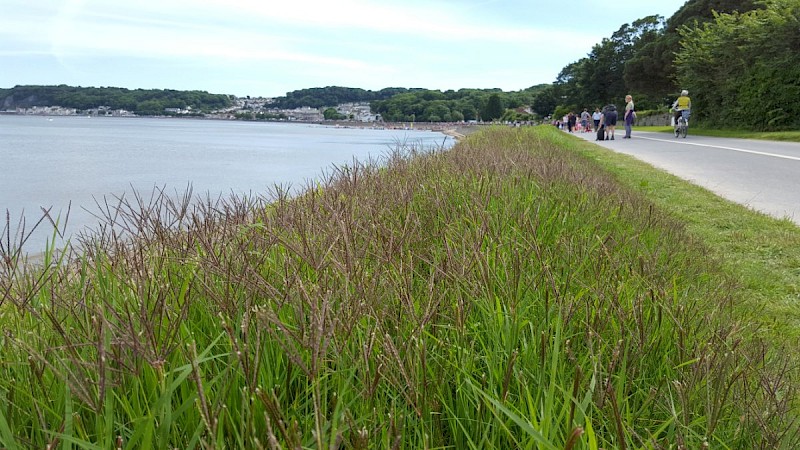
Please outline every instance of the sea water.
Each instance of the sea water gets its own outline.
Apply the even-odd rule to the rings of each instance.
[[[351,165],[356,162],[379,161],[403,145],[426,149],[452,147],[453,140],[438,132],[428,131],[337,127],[312,124],[186,119],[0,115],[0,210],[3,214],[0,230],[10,227],[12,238],[22,232],[21,221],[24,217],[26,231],[42,216],[42,208],[49,210],[51,217],[63,220],[69,210],[65,239],[78,231],[91,231],[101,222],[99,205],[114,204],[121,198],[130,199],[135,192],[147,198],[154,192],[162,190],[179,196],[191,188],[194,197],[256,196],[268,193],[277,186],[292,190],[304,188],[336,166]],[[53,230],[51,226],[42,226],[25,244],[24,249],[29,253],[41,252]],[[57,248],[64,240],[57,239]]]

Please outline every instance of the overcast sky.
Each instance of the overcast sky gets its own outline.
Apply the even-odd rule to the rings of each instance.
[[[341,86],[377,90],[387,87],[416,87],[432,89],[493,88],[514,91],[542,83],[552,83],[563,67],[587,55],[593,46],[625,24],[653,13],[668,18],[686,2],[681,0],[324,0],[0,0],[0,89],[23,84],[63,84],[81,86],[198,90],[241,96],[280,96],[290,91],[312,87]]]

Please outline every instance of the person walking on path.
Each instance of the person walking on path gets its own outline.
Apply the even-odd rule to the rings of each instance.
[[[591,130],[590,126],[589,125],[590,114],[589,114],[587,109],[585,107],[581,113],[581,124],[583,132],[590,132]]]
[[[606,129],[606,133],[605,140],[615,140],[615,129],[618,117],[616,107],[614,104],[610,104],[605,107],[603,114],[603,121]]]
[[[625,99],[626,103],[625,111],[624,116],[624,122],[625,134],[623,139],[631,139],[632,127],[635,116],[634,103],[631,95],[626,95]]]
[[[604,113],[599,111],[599,110],[595,113],[598,118],[595,125],[596,131],[596,141],[600,140],[601,141],[607,139],[606,132]]]
[[[595,110],[592,116],[593,121],[595,130],[597,130],[598,129],[600,124],[601,114],[600,108],[595,108]]]

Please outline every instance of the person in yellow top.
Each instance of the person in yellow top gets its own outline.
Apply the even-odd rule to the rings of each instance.
[[[682,116],[688,121],[689,116],[691,111],[691,100],[688,94],[688,90],[682,90],[680,95],[673,104],[672,108],[674,112],[675,123],[677,126],[678,118]],[[686,111],[685,113],[682,111]]]

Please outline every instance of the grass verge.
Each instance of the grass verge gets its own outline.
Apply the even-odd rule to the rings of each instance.
[[[732,138],[767,140],[794,142],[800,142],[800,131],[762,132],[758,132],[738,130],[730,129],[732,130],[710,129],[692,126],[689,133],[695,135]],[[635,128],[640,131],[646,131],[672,133],[674,129],[669,126],[646,126],[638,127]]]
[[[777,329],[779,333],[797,336],[800,328],[800,228],[789,219],[776,219],[721,198],[706,189],[684,181],[637,159],[583,142],[560,139],[557,133],[551,136],[557,145],[574,150],[595,161],[630,189],[638,192],[677,219],[712,252],[721,263],[721,268],[733,279],[737,280],[744,307],[760,309],[764,312],[761,321]]]
[[[778,327],[768,322],[739,282],[735,268],[675,212],[641,194],[644,183],[599,157],[598,149],[547,127],[518,129],[494,128],[469,136],[448,152],[410,150],[394,154],[383,163],[339,167],[296,198],[277,188],[268,198],[192,202],[156,195],[152,201],[117,206],[105,231],[86,241],[78,257],[25,266],[12,250],[4,254],[0,290],[0,322],[4,329],[0,354],[0,445],[6,448],[473,448],[595,449],[600,448],[791,448],[799,442],[795,408],[797,372]]]

